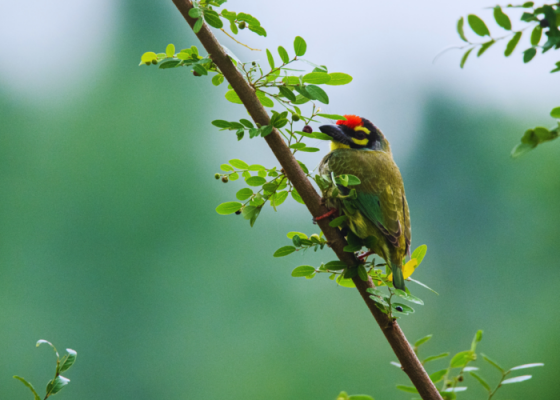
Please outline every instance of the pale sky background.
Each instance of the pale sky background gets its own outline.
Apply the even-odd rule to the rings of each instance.
[[[498,43],[477,60],[472,54],[463,71],[458,66],[462,52],[454,49],[443,55],[433,64],[434,57],[447,46],[462,44],[455,31],[455,23],[460,16],[475,13],[484,19],[496,37],[504,32],[494,24],[491,10],[483,9],[494,4],[485,0],[439,1],[355,1],[348,3],[333,1],[295,1],[270,2],[259,0],[241,0],[228,2],[225,7],[238,12],[248,10],[259,18],[269,34],[265,39],[247,31],[240,34],[238,38],[254,47],[275,49],[279,44],[291,50],[292,37],[299,35],[308,41],[308,53],[304,58],[329,66],[330,71],[346,72],[354,76],[354,83],[329,90],[331,104],[323,109],[333,113],[355,113],[371,119],[385,132],[399,132],[391,140],[397,156],[405,158],[414,145],[414,128],[420,121],[424,101],[429,94],[444,93],[462,98],[465,102],[503,111],[530,124],[552,125],[548,112],[560,103],[558,88],[560,74],[549,73],[558,57],[554,50],[544,55],[538,54],[530,64],[522,64],[521,51],[528,47],[528,34],[524,37],[514,54],[508,60],[502,55],[506,42]],[[0,86],[11,94],[15,102],[22,102],[45,108],[64,108],[88,94],[97,77],[109,67],[102,62],[104,54],[113,54],[117,51],[114,38],[122,33],[122,27],[117,26],[123,2],[107,0],[82,0],[78,2],[68,0],[15,2],[3,0],[0,6]],[[249,52],[219,33],[222,41],[242,59],[259,59],[266,65],[264,52]],[[181,18],[174,18],[171,22],[169,42],[180,43],[183,37],[170,37],[185,27]],[[161,4],[171,16],[177,13],[170,0]],[[515,27],[520,25],[514,16],[516,11],[508,10]],[[467,27],[467,36],[479,40]],[[161,52],[167,43],[161,43]]]

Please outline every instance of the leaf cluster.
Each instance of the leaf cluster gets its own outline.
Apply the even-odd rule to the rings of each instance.
[[[483,336],[483,332],[479,329],[476,333],[468,350],[461,351],[452,356],[446,369],[437,370],[429,375],[433,383],[441,386],[437,389],[445,400],[455,400],[458,393],[466,391],[468,387],[464,377],[471,377],[486,390],[488,395],[487,399],[490,400],[503,385],[521,382],[526,380],[531,379],[532,375],[523,375],[506,379],[508,375],[514,371],[541,366],[545,365],[541,363],[524,364],[505,370],[497,363],[485,355],[481,353],[482,358],[490,365],[500,373],[500,377],[494,389],[481,375],[478,367],[469,366],[469,364],[478,360],[477,347]],[[430,356],[423,359],[422,366],[437,360],[446,358],[451,354],[448,352]],[[429,335],[416,341],[413,348],[417,356],[420,347],[431,339],[433,335]],[[404,385],[396,385],[397,389],[409,393],[418,393],[417,388]],[[392,365],[401,368],[400,364],[396,362],[391,362]]]
[[[543,54],[552,49],[560,49],[560,31],[558,27],[560,23],[560,3],[546,4],[536,8],[534,2],[526,2],[520,5],[508,5],[504,8],[517,8],[524,9],[519,21],[525,26],[514,30],[510,17],[504,11],[503,7],[498,5],[492,8],[493,12],[493,17],[498,26],[505,30],[506,34],[500,37],[493,37],[485,22],[478,15],[471,14],[467,16],[467,22],[472,31],[486,40],[482,42],[473,42],[466,37],[464,29],[465,18],[461,17],[457,23],[457,31],[461,39],[468,44],[460,63],[462,69],[470,55],[475,49],[478,58],[498,41],[508,40],[503,54],[508,58],[518,45],[525,31],[530,29],[530,47],[523,51],[523,62],[528,63],[535,57],[539,48]],[[551,72],[560,72],[560,63],[559,61]],[[544,44],[540,46],[543,36],[547,38]]]
[[[39,340],[36,344],[37,348],[42,344],[47,344],[54,350],[57,360],[55,374],[54,378],[47,383],[46,390],[46,394],[43,399],[45,400],[51,396],[60,392],[63,388],[69,384],[70,380],[61,375],[62,373],[67,371],[72,367],[76,360],[77,356],[77,352],[71,349],[66,349],[67,353],[61,358],[53,344],[45,340]],[[19,376],[15,376],[13,377],[23,383],[32,393],[34,397],[34,400],[41,400],[41,398],[36,391],[31,383]]]
[[[560,107],[556,107],[550,113],[551,117],[556,118],[557,126],[551,129],[548,129],[544,127],[535,127],[526,131],[521,139],[521,143],[517,144],[512,151],[511,156],[515,158],[520,156],[535,148],[540,144],[558,138],[560,131]]]

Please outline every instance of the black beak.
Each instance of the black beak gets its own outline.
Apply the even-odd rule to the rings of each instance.
[[[323,133],[328,135],[333,138],[333,140],[347,145],[351,144],[349,139],[346,135],[338,126],[334,125],[324,125],[319,127],[319,130]]]

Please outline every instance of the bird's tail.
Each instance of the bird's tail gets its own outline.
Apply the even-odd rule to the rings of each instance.
[[[401,290],[405,290],[405,284],[402,270],[402,266],[391,263],[393,279],[393,283],[394,287]]]

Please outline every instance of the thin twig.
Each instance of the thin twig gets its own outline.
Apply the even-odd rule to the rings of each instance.
[[[222,28],[220,30],[237,43],[253,51],[261,51],[261,49],[256,49],[252,48],[245,44],[239,41],[232,36],[226,31]]]
[[[352,279],[356,287],[392,348],[402,366],[403,371],[407,374],[418,391],[423,400],[442,400],[441,396],[420,362],[396,321],[390,318],[377,307],[367,290],[374,287],[371,277],[365,282],[357,275]],[[240,99],[255,122],[263,126],[270,124],[270,117],[258,99],[255,91],[235,66],[206,24],[205,23],[196,35],[213,61],[238,95]],[[298,192],[313,217],[318,217],[325,214],[328,210],[321,202],[321,198],[302,169],[277,129],[274,128],[264,139],[281,165],[284,173]],[[329,244],[339,259],[350,268],[357,268],[360,264],[354,253],[345,252],[344,248],[347,244],[346,240],[338,228],[330,227],[328,219],[320,219],[318,224]],[[192,29],[196,21],[187,14],[193,6],[191,0],[172,0]]]

